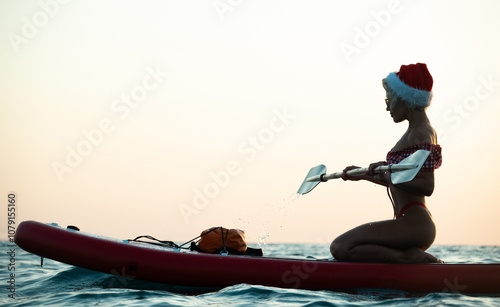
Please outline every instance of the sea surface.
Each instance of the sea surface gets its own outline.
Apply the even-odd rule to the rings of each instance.
[[[9,288],[9,263],[12,257],[9,253],[13,247],[9,246],[7,242],[1,242],[1,289],[0,306],[7,306],[208,306],[425,306],[500,306],[500,295],[468,295],[459,293],[447,292],[424,294],[416,294],[393,290],[367,290],[357,294],[327,291],[312,291],[292,289],[285,289],[255,285],[241,284],[214,291],[201,292],[183,288],[170,288],[160,284],[125,279],[116,276],[96,272],[45,259],[42,268],[40,257],[28,253],[15,246],[15,273],[14,298],[9,297],[13,290]],[[428,251],[449,263],[500,263],[500,246],[434,246]],[[302,258],[312,257],[320,259],[330,258],[328,244],[268,244],[261,246],[266,256]]]

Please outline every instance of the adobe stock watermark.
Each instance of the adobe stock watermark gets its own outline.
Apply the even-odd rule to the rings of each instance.
[[[285,271],[282,275],[282,282],[289,287],[296,289],[300,287],[303,281],[309,279],[312,274],[318,270],[318,264],[316,260],[305,260],[300,262],[300,264],[293,264],[290,269]]]
[[[399,14],[402,10],[399,0],[390,0],[387,4],[387,8],[376,11],[371,11],[370,14],[372,19],[366,23],[363,27],[355,27],[354,31],[354,35],[352,43],[342,42],[340,46],[341,51],[348,63],[352,63],[352,56],[355,54],[360,54],[363,48],[365,48],[370,44],[371,40],[379,35],[382,31],[382,29],[387,27],[391,23],[393,16]]]
[[[489,74],[487,77],[479,76],[478,81],[473,93],[467,96],[461,101],[456,103],[443,113],[444,122],[452,126],[447,130],[436,127],[437,133],[441,143],[445,143],[449,136],[448,133],[450,129],[457,130],[463,123],[467,119],[475,112],[496,92],[498,87],[500,87],[500,82],[494,80],[493,74]]]
[[[99,122],[97,127],[81,130],[82,138],[73,146],[65,146],[66,155],[63,161],[53,161],[51,164],[52,170],[60,182],[63,182],[65,175],[71,173],[83,162],[84,158],[89,156],[95,148],[102,144],[106,136],[115,131],[115,121],[109,117],[103,117]],[[131,110],[135,109],[143,103],[152,91],[158,88],[158,87],[168,75],[166,71],[162,71],[158,65],[154,67],[145,67],[146,73],[142,79],[141,83],[133,87],[127,92],[122,94],[110,104],[110,111],[118,116],[119,120],[124,121],[129,117]]]
[[[6,251],[4,251],[8,257],[8,263],[6,264],[7,274],[7,288],[8,292],[7,296],[12,299],[16,299],[16,279],[18,278],[15,274],[19,275],[16,271],[16,250],[17,246],[15,243],[15,237],[17,226],[18,204],[18,200],[17,193],[13,192],[9,192],[6,199],[7,205],[7,227],[8,241],[6,247]]]
[[[458,277],[455,277],[452,284],[448,279],[446,279],[442,282],[445,284],[446,287],[441,291],[446,293],[448,292],[457,293],[461,293],[461,292],[466,290],[468,287],[467,285],[463,285],[459,284],[458,279]]]
[[[209,173],[210,180],[204,184],[201,188],[193,188],[193,195],[191,204],[180,204],[178,209],[186,224],[189,224],[192,217],[198,215],[209,206],[210,202],[218,196],[225,189],[230,185],[232,179],[240,174],[243,170],[244,164],[254,161],[260,151],[265,150],[270,143],[274,140],[275,136],[286,128],[297,115],[289,113],[285,106],[281,110],[277,109],[273,109],[274,116],[269,121],[267,125],[259,130],[255,135],[248,136],[244,141],[240,142],[236,150],[238,154],[244,158],[243,164],[236,159],[228,161],[223,169],[217,171],[213,171]]]
[[[120,272],[119,273],[116,269],[112,269],[111,274],[114,276],[110,280],[108,284],[109,289],[110,288],[125,288],[129,286],[129,282],[135,279],[135,276],[131,275],[128,275],[127,272],[126,267],[122,267]],[[116,282],[120,283],[118,284],[120,285],[115,286]],[[134,267],[137,268],[137,266]]]
[[[39,0],[38,3],[40,9],[33,14],[30,18],[24,17],[22,19],[22,25],[19,34],[12,32],[7,33],[7,37],[15,53],[19,53],[21,46],[29,43],[30,40],[37,36],[41,29],[46,27],[49,23],[52,20],[60,13],[61,7],[69,2],[69,0]]]
[[[220,20],[223,21],[226,19],[226,14],[227,14],[233,11],[239,6],[240,6],[243,1],[244,0],[216,0],[212,2],[212,5]]]

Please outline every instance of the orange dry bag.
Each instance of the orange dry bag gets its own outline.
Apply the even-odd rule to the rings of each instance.
[[[223,251],[228,251],[229,253],[244,254],[247,250],[247,245],[245,237],[244,231],[237,229],[228,229],[221,227],[213,227],[202,232],[200,241],[198,243],[198,249],[204,252],[213,253]]]

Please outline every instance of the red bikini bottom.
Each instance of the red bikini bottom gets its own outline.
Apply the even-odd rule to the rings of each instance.
[[[425,204],[417,202],[411,202],[407,204],[406,204],[401,210],[399,214],[396,219],[399,219],[403,215],[406,210],[414,206],[421,206],[427,209],[428,212],[427,206],[426,208]],[[430,212],[429,213],[430,215]]]

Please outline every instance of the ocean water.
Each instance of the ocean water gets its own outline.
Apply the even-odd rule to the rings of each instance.
[[[10,261],[8,242],[1,242],[1,289],[0,305],[5,306],[218,306],[475,306],[500,306],[500,295],[470,295],[449,292],[443,293],[416,294],[393,290],[366,290],[357,294],[327,291],[314,291],[278,288],[255,285],[241,284],[217,290],[206,289],[202,291],[196,289],[168,287],[160,284],[131,280],[126,280],[116,276],[96,272],[64,264],[48,259],[44,259],[44,265],[40,268],[40,258],[15,247],[15,298],[8,297],[12,292],[9,288],[9,276],[8,265]],[[449,263],[500,263],[500,246],[434,246],[428,251]],[[327,244],[269,244],[262,247],[266,256],[302,258],[311,257],[321,259],[330,258]]]

